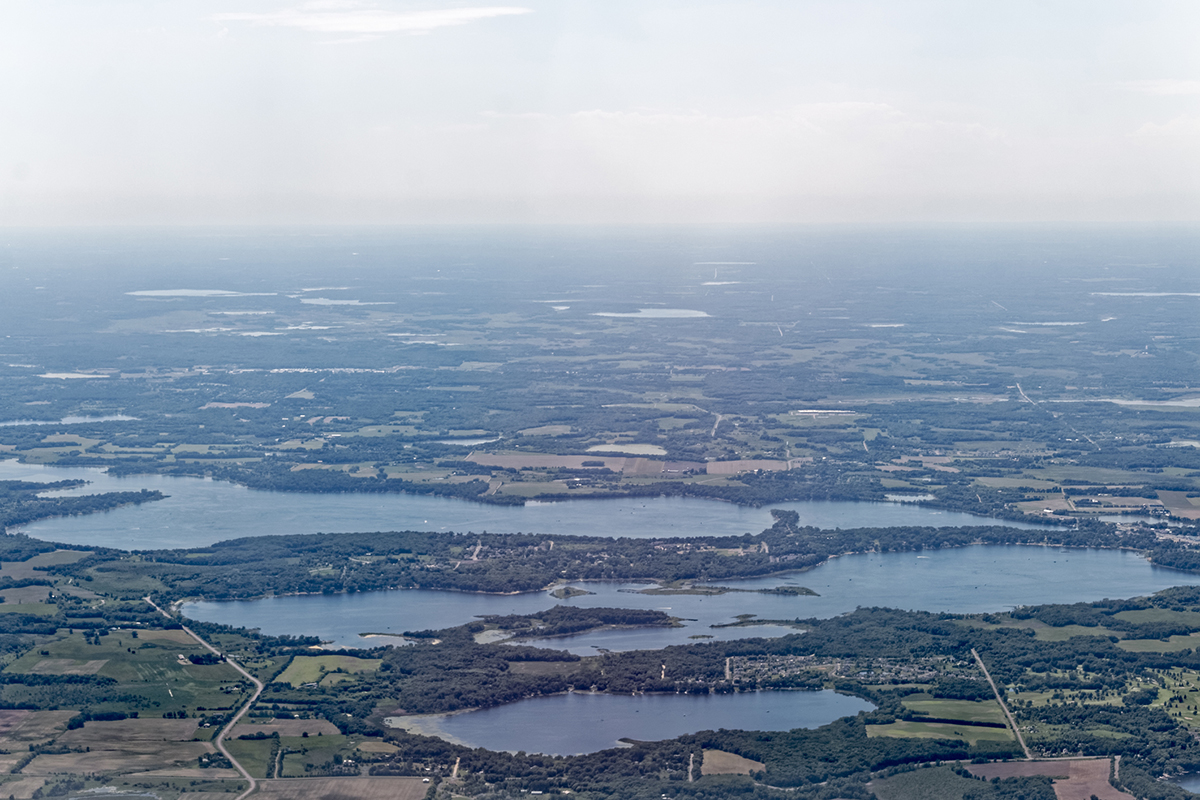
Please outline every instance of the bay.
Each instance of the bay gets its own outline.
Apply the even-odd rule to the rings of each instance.
[[[667,739],[703,730],[730,729],[778,731],[815,727],[874,708],[868,701],[827,691],[781,691],[714,695],[651,694],[632,696],[575,692],[524,700],[503,706],[455,714],[386,718],[385,723],[475,747],[501,751],[572,755],[620,746],[622,737],[642,741]]]

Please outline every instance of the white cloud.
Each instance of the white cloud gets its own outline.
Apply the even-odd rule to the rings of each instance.
[[[1164,123],[1158,123],[1148,122],[1139,127],[1134,133],[1135,136],[1193,136],[1200,135],[1200,117],[1181,116]]]
[[[1156,95],[1189,95],[1200,94],[1200,80],[1159,79],[1161,80],[1149,80],[1127,81],[1119,84],[1122,88],[1142,93]]]
[[[352,3],[310,3],[303,6],[265,13],[230,12],[214,15],[213,20],[220,22],[243,22],[262,26],[295,28],[316,33],[372,35],[395,33],[423,34],[439,28],[462,25],[490,18],[530,13],[532,9],[517,7],[473,7],[407,12],[399,12]]]

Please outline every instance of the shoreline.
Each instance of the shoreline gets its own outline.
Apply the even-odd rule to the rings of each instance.
[[[775,499],[760,503],[736,501],[728,498],[699,494],[678,493],[670,494],[660,492],[655,494],[611,490],[589,494],[571,494],[547,493],[520,498],[520,502],[500,501],[489,499],[496,496],[483,494],[471,497],[435,492],[416,492],[404,489],[360,490],[331,489],[327,491],[314,491],[310,488],[262,488],[228,477],[217,477],[211,474],[174,474],[157,469],[118,471],[112,477],[130,477],[145,475],[218,481],[256,491],[290,494],[402,494],[416,497],[429,496],[486,506],[523,506],[530,502],[545,503],[562,503],[574,501],[660,498],[673,499],[688,499],[719,502],[749,509],[761,509],[787,503],[808,502],[854,502],[925,507],[939,510],[966,514],[999,522],[1022,522],[1050,527],[1059,525],[1062,521],[1044,520],[1038,515],[1016,512],[1011,516],[994,516],[934,502],[853,497],[795,497]],[[127,462],[115,460],[106,463],[86,464],[29,463],[14,455],[11,459],[21,465],[68,469],[97,469],[107,474],[110,468]],[[661,481],[671,486],[692,484]],[[661,456],[658,460],[669,461],[669,456]],[[1063,517],[1064,520],[1088,517]]]
[[[981,540],[975,540],[966,544],[896,550],[858,550],[832,554],[816,564],[737,578],[722,578],[729,582],[776,578],[806,573],[824,566],[835,559],[858,555],[897,553],[919,553],[929,551],[953,550],[969,547],[1033,547],[1087,550],[1094,549],[1137,553],[1155,568],[1188,574],[1197,574],[1192,571],[1155,563],[1148,552],[1139,548],[1125,546],[1079,545],[1036,542],[988,543]],[[329,593],[333,596],[341,595],[412,591],[451,592],[496,597],[505,597],[548,593],[557,587],[572,584],[601,583],[618,584],[660,584],[675,582],[667,579],[635,578],[623,579],[581,578],[573,580],[560,579],[541,588],[506,592],[491,592],[450,587],[432,588],[419,586],[401,587],[396,586],[352,592],[344,591]],[[325,595],[325,592],[294,592],[281,594],[265,594],[253,596],[217,599],[202,597],[187,597],[173,601],[171,605],[181,607],[188,603],[204,602],[217,603],[250,602],[271,599]],[[732,592],[763,593],[757,590],[735,588]],[[821,596],[815,593],[797,596]],[[642,590],[629,590],[635,594]],[[711,593],[698,593],[706,596]]]

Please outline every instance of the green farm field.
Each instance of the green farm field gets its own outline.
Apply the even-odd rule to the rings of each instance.
[[[320,682],[325,676],[339,671],[351,674],[377,671],[381,663],[381,659],[362,659],[349,656],[335,655],[323,656],[296,656],[291,663],[274,681],[289,684],[297,688],[305,684]]]
[[[881,737],[958,740],[973,744],[986,741],[1009,741],[1013,739],[1011,731],[1006,728],[983,727],[954,723],[930,723],[900,720],[886,725],[866,725],[867,735],[871,737]]]

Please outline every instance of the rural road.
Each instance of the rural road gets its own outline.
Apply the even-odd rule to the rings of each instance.
[[[227,655],[224,660],[254,684],[255,692],[227,724],[222,728],[213,741],[215,747],[242,775],[249,785],[247,789],[234,800],[242,800],[257,789],[257,781],[231,754],[224,745],[224,740],[232,729],[251,707],[261,694],[264,688],[263,683]],[[183,630],[201,645],[216,655],[221,655],[220,651],[186,626],[181,626]],[[174,621],[171,615],[159,607],[148,596],[143,599],[162,615]]]
[[[999,704],[1007,718],[1010,726],[1021,746],[1027,760],[1033,760],[1032,754],[1025,742],[1016,722],[990,674],[975,648],[971,648],[971,652],[992,689]]]

